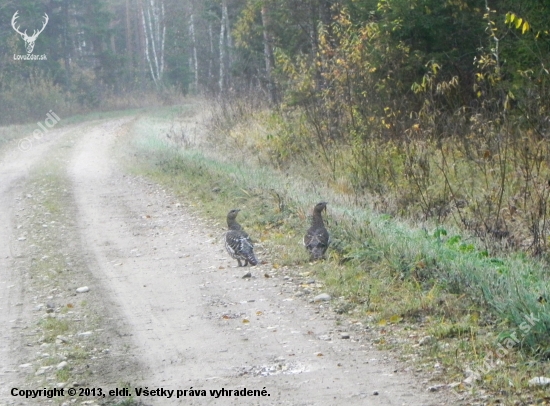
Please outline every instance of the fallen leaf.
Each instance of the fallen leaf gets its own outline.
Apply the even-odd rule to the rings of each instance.
[[[390,322],[395,324],[400,322],[402,319],[403,318],[398,315],[394,315],[390,317]]]

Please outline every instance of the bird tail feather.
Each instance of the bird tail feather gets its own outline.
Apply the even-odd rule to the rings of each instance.
[[[247,257],[248,262],[253,266],[257,265],[258,262],[253,252],[252,252],[248,254]]]

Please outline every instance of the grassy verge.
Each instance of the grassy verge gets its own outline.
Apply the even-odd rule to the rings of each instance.
[[[474,239],[458,229],[428,226],[421,228],[388,215],[381,215],[357,204],[352,199],[331,187],[291,171],[275,170],[238,154],[243,151],[221,150],[203,143],[202,149],[179,148],[163,135],[169,120],[159,127],[159,115],[153,118],[144,116],[132,124],[133,143],[131,169],[169,187],[192,203],[205,216],[217,219],[223,224],[228,208],[241,207],[242,222],[257,241],[261,241],[274,268],[281,266],[300,268],[322,279],[333,296],[343,298],[333,308],[371,327],[377,343],[383,348],[395,349],[403,358],[414,362],[418,369],[431,374],[435,382],[450,383],[460,398],[465,394],[489,398],[496,403],[530,402],[545,396],[544,389],[528,386],[528,379],[537,376],[548,376],[550,369],[544,361],[549,350],[546,338],[550,327],[550,320],[545,295],[548,290],[547,267],[519,253],[493,257]],[[327,223],[333,241],[328,261],[309,264],[301,243],[313,204],[321,200],[329,201]]]

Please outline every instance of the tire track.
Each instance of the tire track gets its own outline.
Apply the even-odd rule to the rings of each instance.
[[[9,395],[9,389],[13,386],[21,383],[25,375],[18,366],[29,352],[31,348],[21,348],[21,340],[22,328],[30,318],[31,306],[25,291],[26,287],[25,283],[27,276],[25,270],[20,267],[25,263],[20,260],[24,254],[20,243],[27,238],[18,231],[18,224],[21,214],[16,212],[16,202],[23,196],[29,173],[33,167],[45,158],[51,150],[76,127],[50,130],[47,137],[35,142],[31,149],[25,150],[18,148],[7,149],[0,159],[0,268],[1,272],[0,287],[0,325],[3,326],[1,334],[0,359],[0,399],[7,402],[12,402],[13,398]]]

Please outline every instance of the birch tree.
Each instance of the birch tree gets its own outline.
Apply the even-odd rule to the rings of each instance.
[[[209,21],[208,26],[208,32],[210,52],[209,56],[208,71],[208,82],[209,84],[214,82],[213,77],[214,79],[214,73],[213,66],[215,54],[214,45],[214,36],[213,32],[212,21]]]
[[[198,64],[197,47],[196,32],[194,15],[193,8],[190,13],[189,22],[189,34],[191,39],[192,47],[192,54],[191,58],[192,62],[192,69],[194,73],[194,89],[196,93],[199,88],[199,73]]]
[[[226,74],[226,68],[225,59],[226,61],[225,52],[226,48],[225,47],[226,17],[227,17],[226,13],[222,12],[222,16],[220,24],[219,47],[219,63],[220,67],[219,80],[219,91],[221,95],[225,92]]]
[[[150,70],[151,75],[154,82],[158,88],[162,80],[164,69],[164,50],[166,29],[165,20],[165,12],[163,0],[146,0],[142,3],[141,12],[143,29],[145,36],[145,54]]]
[[[233,65],[233,43],[230,24],[228,9],[227,0],[222,0],[222,17],[225,22],[226,45],[227,47],[227,62],[228,66],[227,67],[228,81],[231,82],[231,73]]]

